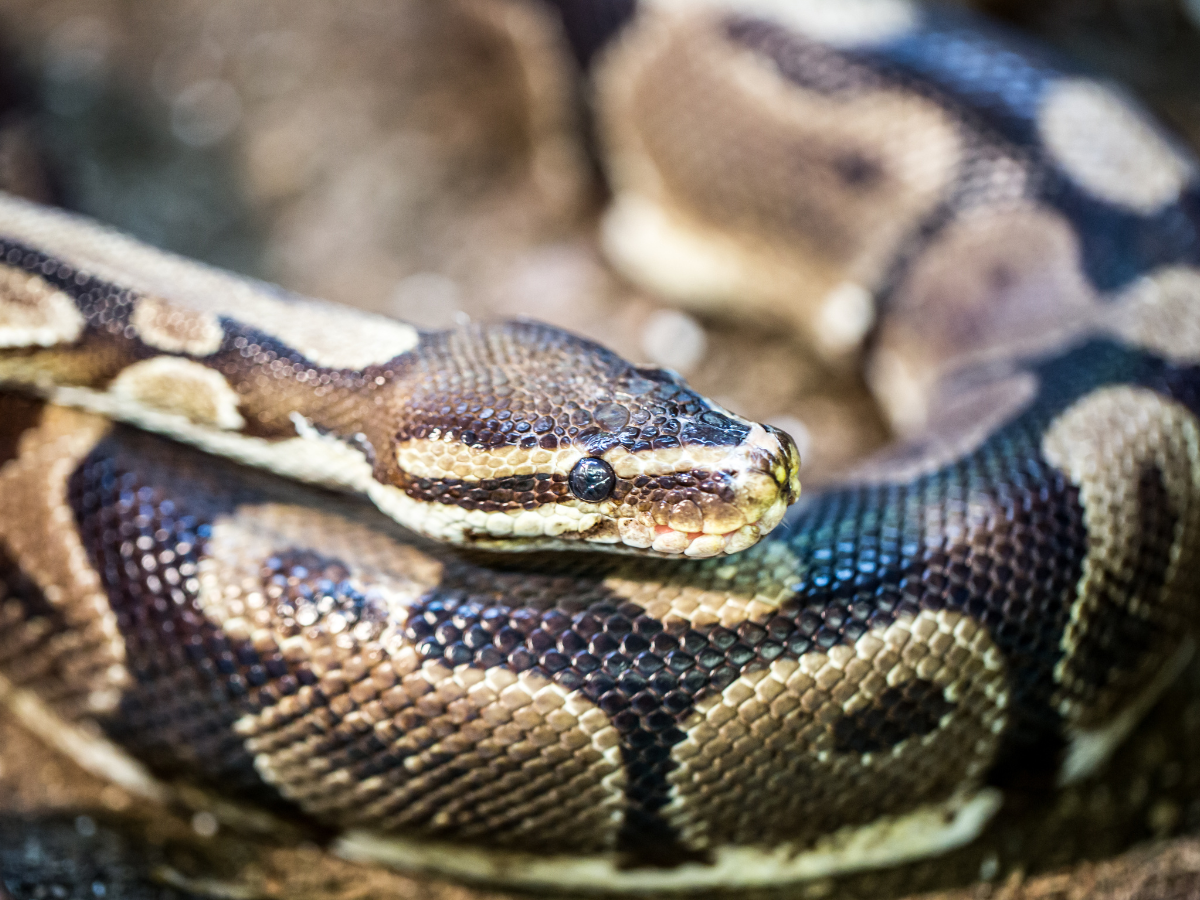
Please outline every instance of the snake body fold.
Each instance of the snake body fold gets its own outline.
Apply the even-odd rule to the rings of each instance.
[[[81,222],[3,199],[0,221],[0,374],[44,399],[0,394],[0,671],[9,694],[34,699],[68,728],[94,721],[108,743],[163,781],[187,780],[341,831],[343,852],[490,880],[617,890],[732,886],[801,879],[921,857],[972,839],[1000,802],[988,774],[1014,760],[1078,779],[1100,764],[1190,652],[1200,545],[1200,193],[1194,163],[1121,96],[970,18],[887,2],[868,15],[855,6],[643,7],[592,63],[614,200],[606,238],[619,264],[667,290],[703,283],[768,301],[782,290],[833,322],[864,295],[879,306],[874,373],[911,440],[836,484],[806,492],[771,532],[797,491],[795,451],[785,437],[712,406],[666,372],[634,369],[596,346],[537,325],[506,325],[438,336],[282,299],[265,288],[171,259]],[[676,557],[564,553],[465,556],[411,535],[375,509],[280,476],[357,489],[404,523],[459,542],[561,548],[572,535]],[[99,410],[259,467],[255,470],[95,415]],[[438,526],[438,503],[467,513]]]

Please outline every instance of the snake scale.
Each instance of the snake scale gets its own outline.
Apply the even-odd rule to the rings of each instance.
[[[681,890],[788,882],[920,858],[971,841],[1003,801],[991,774],[1014,763],[1071,781],[1097,768],[1191,654],[1200,527],[1200,195],[1195,162],[1127,98],[1037,47],[964,13],[901,2],[686,4],[560,5],[567,35],[586,64],[612,201],[603,226],[606,250],[629,276],[682,299],[780,304],[832,359],[851,352],[870,330],[871,380],[907,440],[834,483],[799,495],[797,450],[786,435],[715,406],[666,371],[635,368],[593,344],[533,322],[472,326],[436,333],[303,299],[164,254],[69,215],[0,197],[0,376],[14,392],[0,395],[0,677],[6,703],[90,767],[154,795],[186,781],[335,833],[343,853],[479,880],[586,890]]]

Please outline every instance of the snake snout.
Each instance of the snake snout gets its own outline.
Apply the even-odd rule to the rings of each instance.
[[[799,497],[801,492],[799,472],[802,463],[798,448],[794,440],[787,432],[769,425],[763,425],[764,430],[779,442],[779,451],[770,457],[771,472],[785,492],[787,505],[793,504]]]

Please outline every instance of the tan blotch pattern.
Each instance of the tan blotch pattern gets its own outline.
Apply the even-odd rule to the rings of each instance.
[[[112,426],[106,420],[80,412],[48,406],[39,425],[22,435],[18,456],[0,471],[0,545],[21,571],[36,584],[50,606],[60,613],[70,630],[47,638],[46,634],[22,633],[18,607],[0,602],[0,623],[6,638],[41,643],[36,655],[30,654],[0,663],[12,680],[35,688],[66,719],[113,712],[131,677],[124,666],[125,645],[99,579],[78,536],[67,496],[68,479],[79,463]]]
[[[811,314],[816,303],[848,277],[873,285],[901,238],[937,204],[957,174],[962,151],[959,129],[944,109],[916,95],[867,84],[859,94],[829,98],[787,82],[768,59],[728,42],[717,15],[705,6],[640,18],[603,61],[597,79],[600,113],[616,200],[605,234],[607,247],[621,266],[674,294],[687,294],[715,275],[716,284],[700,295],[743,292],[759,302],[776,301],[775,313],[799,302]],[[685,269],[694,263],[701,277],[688,278]]]
[[[1189,266],[1169,266],[1157,270],[1138,280],[1117,299],[1108,320],[1109,326],[1121,339],[1178,363],[1193,364],[1200,362],[1200,280],[1200,269]]]
[[[246,424],[238,409],[239,396],[219,372],[192,361],[176,357],[156,357],[133,364],[122,371],[110,386],[109,392],[121,403],[182,415],[193,423],[236,432]]]
[[[423,662],[403,637],[408,605],[441,579],[440,562],[371,529],[308,507],[270,505],[244,508],[215,522],[209,555],[200,565],[200,604],[233,640],[249,639],[260,653],[306,663],[319,680],[237,724],[261,776],[307,812],[347,824],[383,830],[413,830],[488,843],[579,845],[579,829],[594,836],[593,851],[611,848],[619,825],[623,783],[618,737],[607,716],[585,699],[533,674]],[[276,607],[284,587],[263,583],[262,564],[271,555],[301,549],[341,561],[352,568],[348,580],[386,611],[386,616],[350,623],[337,612],[304,623],[281,615]],[[345,750],[347,742],[364,745],[370,740],[383,741],[390,753],[407,757],[405,766],[384,776],[366,777],[355,772],[356,757]]]
[[[684,725],[688,737],[672,751],[680,766],[669,776],[675,793],[663,813],[689,847],[703,848],[727,843],[774,844],[787,834],[798,849],[846,825],[867,823],[881,816],[910,809],[915,797],[930,801],[946,797],[981,778],[994,757],[1005,718],[1006,691],[1002,658],[983,626],[956,612],[926,612],[871,631],[851,646],[835,646],[828,653],[808,652],[797,661],[777,659],[768,670],[744,674],[719,695],[701,703]],[[928,734],[910,736],[887,748],[865,753],[837,749],[835,731],[838,720],[864,711],[888,689],[903,691],[917,679],[930,684],[945,704],[952,704]]]
[[[1200,545],[1200,423],[1186,408],[1147,389],[1123,386],[1100,389],[1081,400],[1058,418],[1043,439],[1043,454],[1079,488],[1089,540],[1083,572],[1062,644],[1064,656],[1056,671],[1059,710],[1074,728],[1091,728],[1111,718],[1123,698],[1134,696],[1151,681],[1183,638],[1197,587],[1197,549]],[[1093,643],[1117,614],[1128,616],[1157,630],[1162,644],[1141,651],[1135,670],[1111,671],[1106,685],[1096,685],[1075,670],[1075,662],[1086,651],[1113,654],[1121,648],[1096,648]],[[1145,535],[1146,517],[1154,512],[1140,508],[1139,483],[1144,474],[1160,475],[1175,524],[1173,535]],[[1146,541],[1151,540],[1164,571],[1147,573],[1134,570]],[[1163,585],[1154,596],[1139,596],[1130,591],[1140,575]]]
[[[78,217],[0,195],[0,233],[12,235],[75,268],[179,310],[187,309],[211,322],[223,315],[274,336],[320,366],[357,370],[385,362],[415,347],[420,338],[416,329],[404,323],[341,306],[309,300],[153,248]],[[164,334],[152,327],[150,334]],[[146,319],[158,318],[152,311]]]
[[[1118,94],[1090,80],[1079,78],[1063,78],[1051,85],[1038,112],[1038,126],[1041,138],[1064,171],[1081,187],[1106,201],[1142,214],[1150,214],[1176,199],[1194,174],[1192,163],[1168,140],[1160,129]]]
[[[73,300],[40,277],[6,265],[0,265],[0,347],[10,348],[31,347],[46,347],[74,342],[80,335],[85,323]]]
[[[183,307],[161,298],[151,296],[139,299],[131,317],[131,324],[136,331],[137,337],[150,346],[171,353],[181,353],[198,357],[208,356],[220,348],[225,333],[216,315]]]
[[[1082,270],[1079,241],[1069,221],[1049,208],[1021,205],[1010,208],[969,211],[943,229],[920,254],[895,293],[880,331],[871,381],[897,428],[908,435],[925,424],[930,408],[930,392],[939,378],[970,361],[1001,358],[1053,348],[1080,330],[1080,325],[1097,316],[1098,301]]]

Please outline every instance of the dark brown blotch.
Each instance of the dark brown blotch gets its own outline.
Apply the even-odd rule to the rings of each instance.
[[[929,734],[938,727],[942,718],[957,707],[945,699],[943,687],[929,680],[915,679],[898,688],[889,686],[867,707],[837,720],[832,727],[837,752],[869,753],[888,749],[908,738]]]
[[[44,403],[40,401],[14,394],[0,394],[0,466],[18,456],[20,438],[26,431],[37,426],[41,419]]]

